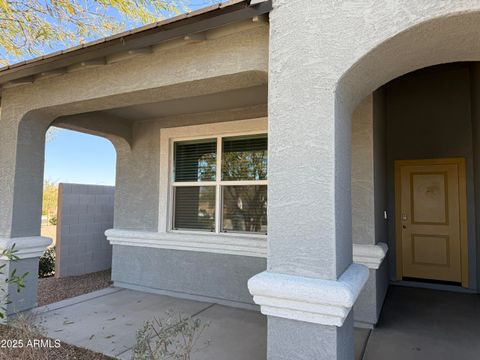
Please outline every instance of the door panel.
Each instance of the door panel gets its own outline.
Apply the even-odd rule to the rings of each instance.
[[[412,253],[411,255],[412,259],[412,264],[419,265],[427,265],[450,266],[450,236],[413,234],[411,239],[412,241],[411,247]]]
[[[410,178],[410,184],[412,215],[412,222],[416,224],[445,224],[448,220],[448,174],[443,172],[441,173],[411,173]]]
[[[462,272],[463,268],[462,243],[466,238],[466,233],[462,226],[465,222],[464,217],[466,213],[464,197],[465,181],[463,159],[434,159],[436,160],[396,161],[397,238],[397,270],[403,277],[407,277],[454,282],[460,282],[464,281]]]

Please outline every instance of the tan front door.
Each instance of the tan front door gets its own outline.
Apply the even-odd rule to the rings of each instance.
[[[405,277],[445,281],[462,283],[463,286],[467,286],[466,271],[467,252],[466,245],[466,209],[465,166],[464,159],[458,158],[446,159],[395,161],[396,180],[397,271],[400,278]]]

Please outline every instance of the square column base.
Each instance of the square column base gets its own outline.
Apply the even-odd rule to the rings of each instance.
[[[373,328],[378,321],[388,286],[388,279],[387,266],[384,260],[388,251],[388,247],[386,243],[380,243],[373,245],[353,244],[353,256],[354,262],[367,266],[369,270],[369,277],[358,298],[354,306],[354,323],[356,327],[369,328]]]
[[[19,259],[11,260],[5,257],[0,257],[0,266],[5,265],[1,270],[0,279],[0,288],[2,292],[0,300],[4,300],[3,296],[7,295],[8,304],[0,304],[6,308],[6,314],[9,315],[36,307],[37,303],[38,276],[39,258],[53,241],[49,238],[38,236],[33,237],[13,238],[0,238],[0,252],[6,249],[14,249],[13,254]],[[15,269],[17,276],[21,276],[26,273],[28,273],[24,280],[25,287],[17,291],[17,284],[7,284],[6,280]]]
[[[279,273],[265,272],[256,275],[248,281],[248,285],[255,302],[261,306],[261,312],[268,316],[267,359],[278,360],[308,359],[317,360],[329,359],[333,360],[354,359],[354,353],[353,314],[351,310],[369,275],[367,267],[357,264],[351,264],[343,274],[336,280],[330,280],[289,275]]]
[[[0,285],[7,293],[9,302],[6,306],[6,316],[11,315],[23,311],[31,309],[37,306],[38,275],[39,257],[32,258],[20,259],[15,261],[5,260],[0,260],[0,265],[6,265],[1,271],[5,274],[0,275]],[[25,286],[18,293],[16,284],[5,284],[5,280],[13,270],[16,270],[16,274],[20,276],[28,271],[28,275],[24,278]]]
[[[308,359],[315,360],[350,360],[354,358],[353,314],[349,313],[342,327],[323,325],[269,316],[268,323],[267,360],[294,360],[299,359],[304,360]]]
[[[361,292],[354,306],[354,322],[356,327],[372,328],[377,324],[382,307],[385,298],[389,283],[386,265],[385,262],[377,269],[369,269],[369,278]]]

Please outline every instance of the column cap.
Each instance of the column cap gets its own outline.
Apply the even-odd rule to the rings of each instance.
[[[351,264],[338,280],[329,280],[291,275],[277,273],[265,271],[254,276],[248,282],[248,287],[256,303],[261,306],[261,312],[266,315],[313,323],[341,327],[344,322],[367,280],[369,275],[368,267],[357,264]]]
[[[378,269],[383,261],[388,251],[388,246],[385,242],[380,242],[376,244],[353,244],[353,260],[355,263],[364,265],[371,269]]]
[[[2,238],[0,238],[0,252],[6,249],[10,249],[14,244],[16,252],[13,254],[22,259],[40,257],[52,242],[52,239],[47,237],[37,236],[33,236],[31,237]],[[0,257],[0,260],[9,260],[4,257]]]

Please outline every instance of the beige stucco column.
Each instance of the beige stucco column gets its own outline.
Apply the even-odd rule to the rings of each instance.
[[[16,261],[0,258],[0,264],[6,264],[0,284],[8,294],[9,304],[7,309],[8,313],[32,308],[36,303],[38,264],[38,259],[52,240],[40,236],[44,157],[45,132],[48,126],[49,120],[39,115],[23,115],[15,113],[15,109],[8,106],[8,99],[2,99],[2,110],[0,120],[0,249],[10,248],[15,244],[16,254],[20,259]],[[16,268],[18,276],[28,271],[29,275],[25,278],[26,288],[17,294],[15,286],[7,287],[2,280]]]
[[[320,40],[320,7],[304,2],[273,1],[274,8],[270,15],[269,125],[268,270],[250,279],[249,287],[256,303],[261,306],[262,313],[268,315],[268,359],[353,359],[353,318],[351,309],[368,276],[368,269],[362,265],[352,264],[351,171],[350,166],[351,150],[351,123],[348,116],[338,116],[335,90],[336,82],[331,76],[331,65]]]

